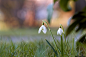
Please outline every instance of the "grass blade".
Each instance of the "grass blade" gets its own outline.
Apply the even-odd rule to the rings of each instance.
[[[57,57],[58,57],[58,53],[57,52],[49,42],[47,39],[46,41],[51,48],[53,50]]]

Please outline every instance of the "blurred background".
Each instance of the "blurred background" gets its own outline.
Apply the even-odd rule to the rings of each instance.
[[[26,38],[24,37],[29,38],[26,36],[22,36],[24,35],[33,35],[31,36],[35,35],[38,35],[38,29],[42,24],[42,20],[48,21],[47,20],[48,14],[48,10],[46,9],[50,6],[51,7],[53,6],[53,12],[51,21],[49,25],[51,28],[55,28],[56,28],[56,29],[54,29],[54,33],[56,36],[57,26],[58,27],[59,27],[61,23],[64,27],[67,27],[67,23],[69,18],[72,17],[75,12],[75,3],[71,0],[69,1],[70,7],[73,9],[70,11],[66,12],[62,11],[60,7],[59,6],[59,1],[58,1],[53,5],[53,0],[46,0],[48,1],[44,0],[0,0],[0,35],[5,38],[6,38],[6,39],[10,37],[10,38],[14,39],[12,38],[18,38],[14,36],[17,35],[21,36],[20,38]],[[76,8],[78,9],[77,11],[81,9]],[[79,2],[82,0],[78,0]],[[38,38],[42,37],[40,36],[41,37],[36,37]],[[79,3],[76,4],[79,5]],[[84,4],[82,3],[81,3],[82,5]],[[79,8],[81,7],[79,6],[78,6]],[[36,36],[32,37],[34,38]]]
[[[46,0],[48,1],[44,0],[0,0],[0,30],[6,30],[12,28],[24,28],[33,27],[37,27],[41,26],[42,22],[42,20],[46,20],[47,22],[48,11],[47,13],[47,8],[49,5],[53,5],[53,0]],[[67,22],[70,17],[74,14],[74,2],[72,1],[70,1],[70,4],[73,9],[71,9],[73,10],[69,12],[65,12],[60,9],[58,1],[57,2],[53,7],[54,9],[51,22],[50,25],[52,27],[58,27],[61,23],[63,26],[67,26]]]

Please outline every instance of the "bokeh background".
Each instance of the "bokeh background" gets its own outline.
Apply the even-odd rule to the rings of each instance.
[[[31,39],[34,38],[35,39],[39,38],[40,39],[41,38],[41,35],[43,35],[43,34],[41,34],[40,35],[38,34],[38,30],[40,26],[42,25],[42,20],[44,20],[47,21],[47,17],[48,17],[48,10],[47,10],[48,6],[52,6],[53,5],[53,0],[47,0],[47,1],[46,0],[0,0],[0,36],[1,36],[1,38],[5,38],[6,40],[9,39],[9,37],[14,40],[17,41],[17,39],[22,38],[27,40],[28,38],[31,38]],[[72,0],[69,1],[70,6],[72,9],[71,11],[65,12],[63,10],[61,10],[61,8],[59,7],[59,1],[56,2],[53,7],[54,10],[53,10],[53,14],[51,19],[51,21],[49,25],[52,28],[53,28],[54,31],[53,32],[56,35],[56,32],[61,23],[65,29],[67,27],[67,22],[68,22],[68,20],[70,17],[72,17],[75,12],[75,11],[77,12],[77,11],[80,11],[81,10],[81,8],[83,8],[83,4],[85,3],[83,2],[84,0],[81,2],[81,0],[78,0],[79,2],[74,3]],[[82,6],[77,6],[77,5],[81,5],[82,4]],[[33,35],[37,35],[37,38],[35,38],[36,36]],[[75,10],[75,8],[79,10]],[[48,37],[44,37],[44,38],[48,38]],[[47,32],[47,34],[50,34]],[[80,1],[81,3],[79,3]],[[75,6],[77,6],[77,8]],[[16,37],[19,36],[19,37]],[[82,7],[80,8],[80,7]],[[73,22],[73,20],[72,21]],[[78,8],[79,8],[79,9]],[[26,36],[25,36],[26,35]],[[48,35],[49,36],[49,35]],[[32,36],[33,36],[33,37]],[[15,40],[16,39],[16,40]]]
[[[41,26],[42,20],[46,20],[47,21],[48,12],[47,11],[47,7],[51,4],[53,4],[53,0],[46,0],[48,1],[44,0],[1,0],[0,3],[0,30],[6,30],[12,28],[24,28],[33,27],[37,27]],[[70,5],[72,6],[73,10],[69,12],[65,12],[60,9],[58,1],[53,7],[54,9],[52,18],[50,26],[53,27],[58,27],[61,23],[63,26],[67,26],[67,22],[69,18],[73,15],[74,11],[74,2],[72,1],[70,1]]]

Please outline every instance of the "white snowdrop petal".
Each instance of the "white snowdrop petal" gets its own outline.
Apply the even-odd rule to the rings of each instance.
[[[60,27],[57,32],[57,35],[62,35],[63,31]]]
[[[45,26],[43,24],[39,29],[38,33],[40,33],[42,30],[44,34],[46,34],[47,30]]]
[[[59,33],[62,34],[63,32],[64,31],[60,28],[59,32],[60,31]]]
[[[61,35],[63,33],[58,33]]]
[[[47,30],[45,29],[44,28],[43,33],[45,33],[46,35]]]
[[[46,34],[46,31],[43,30],[43,33]]]
[[[42,26],[41,26],[38,31],[38,33],[40,33],[42,29]]]
[[[44,34],[46,34],[47,30],[45,26],[43,24],[43,30],[42,30]]]
[[[38,33],[40,33],[42,31],[39,29]]]

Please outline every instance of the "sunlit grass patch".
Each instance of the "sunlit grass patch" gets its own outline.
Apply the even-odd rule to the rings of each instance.
[[[48,57],[49,56],[50,57],[54,56],[54,54],[51,49],[50,49],[46,43],[47,42],[45,42],[41,40],[42,41],[36,41],[27,43],[25,42],[17,43],[13,43],[12,41],[8,43],[5,43],[1,42],[0,45],[0,56],[3,57],[45,57],[43,56]]]

